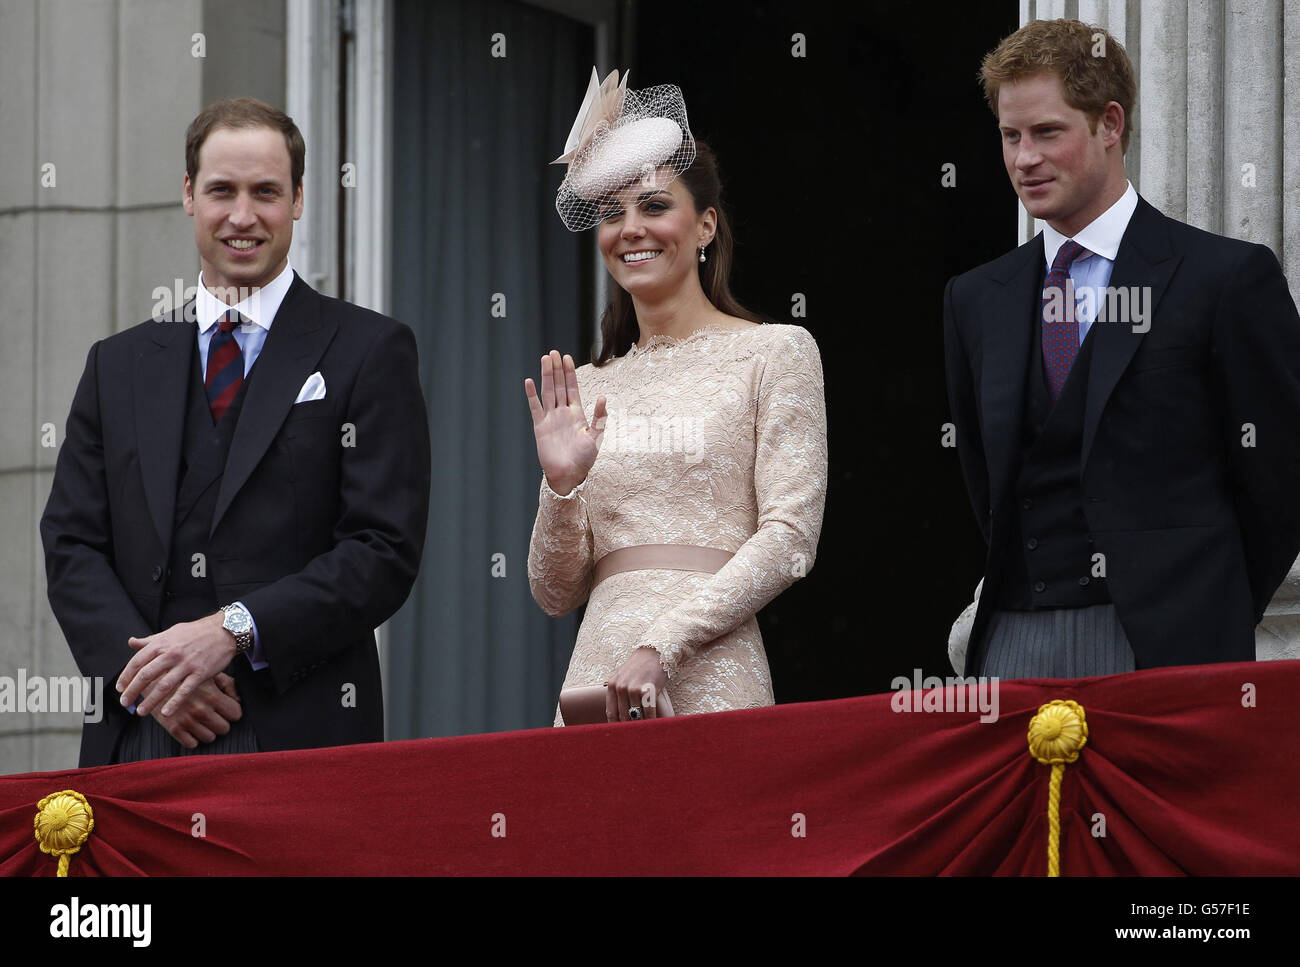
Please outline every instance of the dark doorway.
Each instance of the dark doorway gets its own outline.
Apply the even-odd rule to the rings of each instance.
[[[894,675],[950,674],[946,648],[949,627],[968,603],[982,571],[984,551],[953,450],[941,448],[941,426],[948,418],[943,378],[942,297],[946,280],[1016,246],[1016,199],[1001,162],[998,134],[975,77],[984,54],[1018,26],[1014,5],[964,5],[960,19],[938,16],[932,5],[911,3],[819,4],[776,2],[708,3],[670,1],[639,5],[631,88],[671,82],[682,87],[693,131],[718,150],[738,244],[734,285],[743,302],[775,321],[804,324],[820,343],[827,395],[831,476],[817,563],[810,573],[759,615],[779,703],[886,692]],[[806,297],[807,318],[790,317],[795,292]],[[955,165],[956,187],[940,185],[944,164]],[[805,56],[793,55],[801,34]]]

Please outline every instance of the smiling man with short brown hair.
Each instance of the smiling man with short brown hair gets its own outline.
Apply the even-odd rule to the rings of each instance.
[[[423,547],[430,480],[430,446],[413,333],[395,320],[313,291],[287,261],[294,221],[302,215],[302,139],[291,119],[270,106],[247,98],[217,102],[194,119],[187,137],[183,205],[193,220],[201,270],[195,299],[169,314],[94,343],[73,402],[41,528],[51,605],[82,673],[115,683],[122,699],[97,723],[83,726],[81,766],[204,753],[302,748],[383,740],[383,706],[373,630],[399,608],[413,584]]]
[[[965,661],[967,675],[1057,678],[1109,674],[1147,667],[1254,659],[1254,627],[1300,550],[1300,321],[1276,257],[1267,247],[1214,235],[1164,216],[1139,196],[1125,175],[1124,155],[1134,95],[1133,70],[1123,46],[1102,29],[1063,19],[1032,22],[1003,41],[985,60],[982,80],[997,121],[1006,171],[1024,207],[1047,227],[1024,246],[950,280],[944,300],[946,375],[959,456],[976,516],[989,547],[983,587]]]

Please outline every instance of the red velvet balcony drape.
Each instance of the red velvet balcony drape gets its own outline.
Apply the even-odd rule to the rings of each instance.
[[[52,877],[57,863],[39,850],[32,830],[37,801],[54,791],[76,789],[94,809],[95,832],[71,862],[71,875],[434,874],[1044,874],[1046,867],[1048,769],[1027,755],[1027,725],[1041,703],[1070,698],[1085,708],[1091,736],[1079,760],[1066,768],[1061,801],[1061,874],[1300,874],[1300,773],[1294,711],[1300,688],[1300,661],[1156,669],[1090,680],[1001,683],[997,721],[981,724],[979,712],[899,711],[896,693],[641,723],[481,735],[286,753],[196,758],[0,778],[0,874]]]

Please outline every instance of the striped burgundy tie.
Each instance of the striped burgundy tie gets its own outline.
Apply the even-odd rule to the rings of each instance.
[[[219,421],[238,393],[244,379],[244,363],[241,349],[232,332],[244,320],[237,311],[230,310],[218,320],[218,328],[213,334],[209,345],[205,381],[206,392],[215,425]]]

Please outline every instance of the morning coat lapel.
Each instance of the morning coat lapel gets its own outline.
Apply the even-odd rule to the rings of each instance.
[[[1151,287],[1151,325],[1163,292],[1182,258],[1173,249],[1165,223],[1167,218],[1139,196],[1138,204],[1122,237],[1108,285],[1114,290]],[[1108,399],[1139,346],[1145,333],[1134,333],[1132,321],[1106,321],[1104,300],[1093,325],[1093,354],[1090,366],[1084,422],[1080,467],[1086,467],[1101,415]]]
[[[209,536],[213,534],[236,495],[255,469],[289,413],[304,382],[315,370],[337,327],[336,321],[321,319],[321,297],[295,273],[294,280],[276,314],[255,366],[258,375],[249,382],[219,489]]]
[[[133,374],[133,392],[138,454],[148,510],[163,547],[170,548],[182,445],[188,382],[192,377],[192,356],[196,346],[196,330],[193,322],[193,305],[192,301],[170,316],[154,320],[147,330],[147,338],[135,356]]]
[[[991,279],[994,285],[987,303],[981,308],[983,349],[981,385],[981,407],[986,461],[990,480],[990,502],[997,507],[1011,480],[1020,440],[1026,375],[1035,319],[1040,315],[1042,274],[1044,258],[1041,232],[1037,237],[1010,254],[996,269]]]

